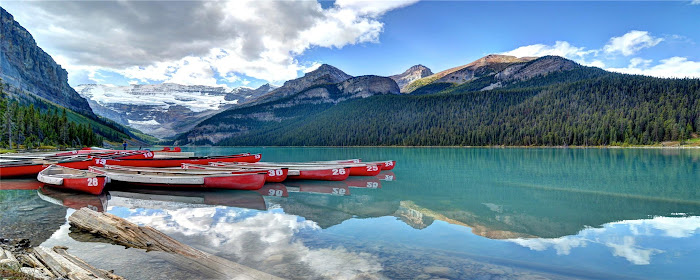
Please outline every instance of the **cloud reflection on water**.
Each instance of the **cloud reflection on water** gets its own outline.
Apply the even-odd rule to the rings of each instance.
[[[631,263],[637,265],[650,265],[654,255],[664,253],[664,250],[639,245],[640,240],[648,240],[644,237],[662,237],[678,239],[683,238],[689,238],[695,235],[700,227],[700,216],[690,217],[655,217],[651,219],[634,220],[614,222],[603,225],[602,228],[587,228],[581,231],[577,235],[554,238],[536,238],[528,239],[520,238],[506,240],[535,251],[544,251],[550,248],[554,249],[557,255],[570,255],[573,248],[585,247],[589,244],[600,244],[609,248],[614,256],[624,258]],[[658,244],[663,245],[663,242]]]
[[[198,208],[163,209],[142,209],[121,212],[126,214],[125,218],[133,222],[150,226],[197,248],[273,274],[286,277],[346,279],[367,278],[383,278],[380,272],[382,268],[376,256],[366,253],[351,252],[341,246],[322,248],[310,248],[294,236],[303,231],[315,231],[321,229],[315,222],[284,213],[281,209],[271,209],[265,212],[239,208],[223,207],[200,207]],[[111,210],[122,211],[121,207],[115,207]]]

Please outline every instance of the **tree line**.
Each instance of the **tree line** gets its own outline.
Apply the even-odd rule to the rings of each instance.
[[[252,129],[215,143],[221,145],[289,145],[293,146],[316,145],[320,146],[387,145],[443,146],[448,145],[476,146],[499,145],[528,146],[555,146],[570,145],[585,146],[638,144],[647,145],[667,141],[684,141],[700,131],[700,79],[668,79],[611,73],[589,67],[575,70],[543,76],[495,90],[477,91],[467,86],[449,88],[438,93],[418,96],[377,96],[343,102],[324,110],[305,108],[296,112],[296,117],[281,121],[260,122]],[[233,119],[224,124],[231,127],[237,124]],[[209,125],[217,120],[208,120]]]
[[[2,125],[0,125],[0,147],[6,147],[12,149],[17,148],[21,145],[29,149],[44,146],[80,147],[81,146],[101,146],[103,138],[95,133],[90,125],[86,124],[79,124],[68,119],[65,107],[59,112],[58,108],[49,108],[46,110],[42,110],[35,108],[34,104],[21,104],[19,101],[12,99],[5,93],[3,84],[0,81],[0,117],[2,120]]]

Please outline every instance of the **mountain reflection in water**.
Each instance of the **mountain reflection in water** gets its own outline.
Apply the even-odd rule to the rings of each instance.
[[[195,190],[171,191],[135,188],[131,186],[111,187],[101,196],[66,194],[47,188],[38,191],[43,199],[72,208],[93,207],[157,229],[197,248],[285,278],[448,278],[452,279],[493,278],[600,278],[691,279],[700,273],[695,261],[700,258],[700,194],[696,191],[700,176],[700,151],[547,149],[508,149],[302,148],[267,148],[248,152],[263,152],[269,161],[280,161],[292,157],[300,161],[314,159],[360,158],[367,154],[398,160],[399,164],[392,172],[383,172],[377,177],[354,177],[342,182],[295,181],[266,185],[259,191]],[[210,154],[237,153],[235,148],[212,149]]]

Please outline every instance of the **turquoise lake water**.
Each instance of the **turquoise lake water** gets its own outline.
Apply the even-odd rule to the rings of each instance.
[[[174,192],[128,188],[110,188],[101,196],[72,194],[49,188],[37,190],[6,190],[22,184],[32,184],[32,180],[3,180],[0,192],[0,237],[28,236],[36,244],[69,246],[70,252],[101,268],[110,269],[130,279],[177,279],[210,278],[206,273],[174,263],[161,253],[149,252],[86,240],[70,232],[65,219],[77,208],[84,206],[118,215],[136,223],[151,226],[193,247],[284,278],[303,279],[698,279],[700,269],[700,150],[663,149],[534,149],[496,148],[240,148],[198,147],[182,149],[201,155],[222,155],[242,152],[263,153],[263,161],[301,161],[361,158],[366,161],[396,159],[397,167],[376,177],[351,177],[348,182],[287,182],[267,185],[259,192],[240,191]]]

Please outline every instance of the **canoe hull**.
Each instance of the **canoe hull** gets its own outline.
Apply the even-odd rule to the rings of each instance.
[[[384,161],[370,162],[373,164],[377,164],[381,169],[382,170],[392,170],[396,165],[396,161],[391,160],[389,161]]]
[[[38,164],[34,165],[10,166],[0,167],[0,178],[23,177],[31,176],[35,176],[44,169],[50,165],[47,164]]]
[[[76,191],[86,193],[97,195],[102,193],[106,184],[108,181],[107,177],[102,176],[71,178],[64,178],[57,175],[46,174],[48,171],[42,171],[37,176],[37,180],[56,188]]]
[[[365,166],[360,166],[350,167],[350,176],[376,176],[382,171],[381,167],[375,164],[369,164]]]
[[[336,181],[342,181],[346,179],[350,176],[350,168],[328,168],[330,169],[308,170],[298,170],[298,174],[289,175],[286,177],[290,179],[303,180],[313,180]]]
[[[98,173],[103,174],[112,180],[130,184],[166,188],[209,188],[220,189],[243,190],[259,190],[265,183],[265,174],[256,173],[254,174],[246,174],[206,175],[198,176],[194,175],[190,176],[174,175],[159,176],[151,174],[132,174],[120,172],[112,172],[108,171],[103,168],[91,168],[91,171]]]

